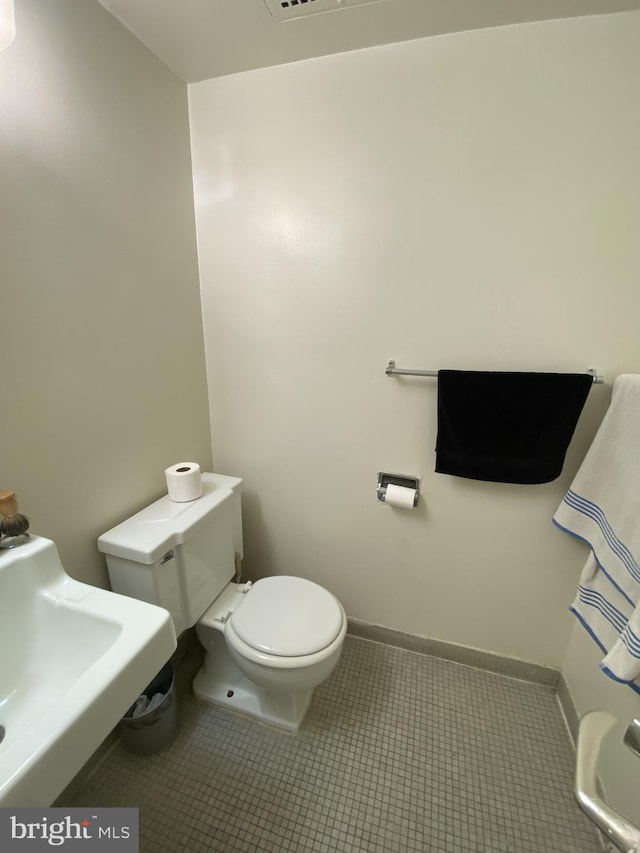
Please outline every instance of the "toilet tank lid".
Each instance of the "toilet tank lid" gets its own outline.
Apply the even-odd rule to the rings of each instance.
[[[202,473],[203,494],[194,501],[179,503],[170,501],[167,494],[98,537],[98,549],[103,553],[145,564],[155,563],[169,550],[187,540],[192,532],[202,523],[224,509],[226,501],[241,487],[242,479],[218,474]]]

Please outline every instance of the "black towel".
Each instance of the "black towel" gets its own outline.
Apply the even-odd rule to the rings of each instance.
[[[441,370],[438,374],[438,429],[436,449],[436,472],[485,481],[530,484],[551,482],[560,475],[567,449],[593,381],[589,374],[570,374]]]

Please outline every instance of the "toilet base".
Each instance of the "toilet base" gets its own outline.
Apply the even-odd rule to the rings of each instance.
[[[285,693],[268,691],[250,681],[237,667],[226,650],[220,646],[216,649],[215,660],[208,653],[193,682],[193,693],[203,701],[218,705],[259,720],[269,725],[294,733],[298,732],[311,700],[313,689],[295,693]]]

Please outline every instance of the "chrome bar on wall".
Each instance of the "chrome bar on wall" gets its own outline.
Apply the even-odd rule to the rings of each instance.
[[[386,367],[385,372],[387,376],[402,375],[430,377],[438,378],[438,370],[419,370],[403,368],[397,368],[394,360],[389,360]],[[592,378],[594,384],[603,384],[605,380],[597,375],[597,369],[590,367],[586,371]]]
[[[597,710],[586,713],[580,721],[576,754],[575,795],[581,807],[591,819],[617,848],[625,853],[640,853],[640,829],[632,824],[625,816],[607,803],[599,796],[596,771],[601,746],[604,738],[618,722],[616,717],[610,712]]]
[[[421,370],[417,370],[400,368],[396,368],[395,364],[395,360],[389,360],[385,372],[387,376],[398,375],[411,375],[415,376],[438,377],[438,371]]]

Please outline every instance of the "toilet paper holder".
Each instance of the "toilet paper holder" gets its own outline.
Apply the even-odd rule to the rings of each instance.
[[[415,494],[413,504],[414,508],[418,505],[420,486],[420,478],[416,476],[385,472],[378,472],[377,495],[377,499],[384,503],[386,496],[386,490],[388,485],[395,485],[415,490]]]

